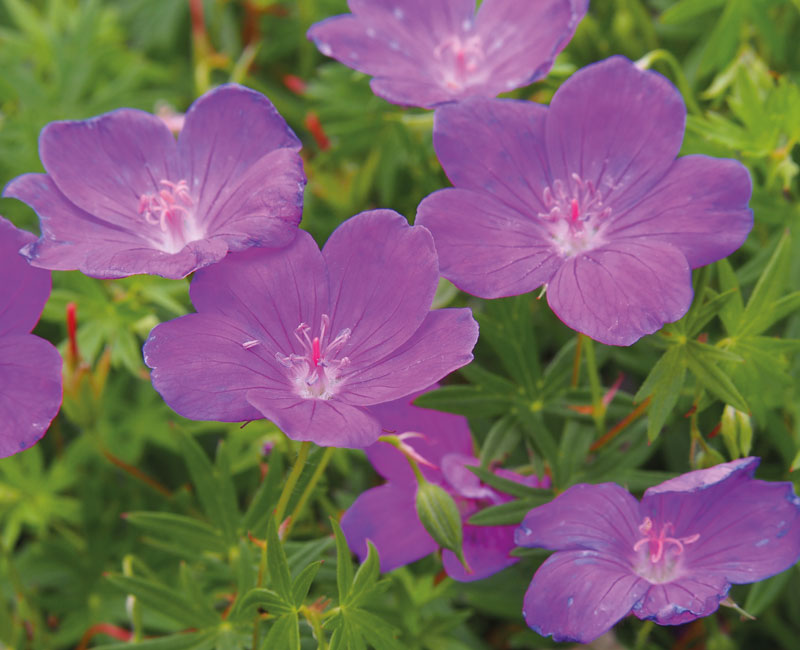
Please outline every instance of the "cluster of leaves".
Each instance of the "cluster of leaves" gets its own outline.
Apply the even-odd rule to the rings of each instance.
[[[525,549],[516,568],[468,586],[438,579],[439,559],[428,558],[380,580],[375,552],[356,570],[335,520],[376,478],[359,452],[306,450],[291,444],[267,422],[238,426],[187,422],[170,412],[149,384],[139,349],[152,325],[190,311],[187,284],[146,277],[101,281],[59,272],[37,333],[59,344],[65,359],[65,406],[42,444],[0,463],[0,644],[14,649],[106,648],[399,648],[435,650],[554,646],[521,625],[521,595],[544,553]],[[516,499],[475,513],[471,524],[511,524],[573,483],[615,481],[637,492],[679,472],[750,454],[763,456],[762,476],[786,481],[800,464],[800,264],[798,150],[800,139],[800,53],[794,45],[800,32],[800,3],[771,0],[618,0],[596,3],[547,80],[512,95],[544,101],[576,67],[619,52],[667,74],[684,93],[690,113],[683,152],[739,158],[753,172],[755,229],[742,251],[695,274],[695,303],[686,317],[628,349],[604,347],[568,331],[531,295],[486,302],[464,296],[443,281],[435,306],[470,305],[482,327],[475,362],[417,404],[468,416],[480,452],[479,478]],[[345,0],[119,0],[0,0],[0,183],[39,167],[36,145],[39,129],[51,120],[82,118],[125,105],[155,111],[159,100],[181,110],[213,83],[238,80],[267,94],[303,140],[308,187],[302,225],[322,241],[341,220],[371,207],[392,207],[412,218],[419,199],[447,183],[431,148],[431,113],[397,108],[371,95],[366,77],[322,58],[303,35],[312,22],[347,10]],[[800,606],[787,596],[800,587],[795,570],[732,594],[760,622],[743,623],[727,612],[692,625],[680,642],[704,638],[709,647],[795,647]],[[675,634],[626,621],[617,629],[620,639],[643,648],[673,647]],[[500,463],[525,473],[550,474],[554,490],[536,490],[496,477],[488,468]],[[0,213],[35,231],[35,215],[16,201],[2,199]],[[78,306],[77,357],[67,341],[65,314],[70,303]],[[297,454],[307,462],[296,475],[287,467]]]

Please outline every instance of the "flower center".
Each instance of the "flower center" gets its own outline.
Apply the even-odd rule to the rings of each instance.
[[[441,42],[434,50],[434,58],[442,64],[440,69],[444,84],[451,90],[459,90],[466,86],[481,81],[474,77],[485,58],[481,38],[478,34],[462,38],[457,35],[453,35]]]
[[[182,249],[188,242],[202,238],[202,234],[196,231],[192,209],[194,203],[190,194],[187,181],[182,179],[176,183],[166,180],[161,180],[159,185],[163,188],[156,192],[140,195],[138,212],[149,225],[158,226],[160,232],[156,236],[163,251],[174,253]]]
[[[561,254],[565,256],[571,256],[594,247],[601,243],[601,229],[611,212],[611,208],[604,205],[602,195],[591,181],[584,181],[574,172],[567,184],[558,179],[544,189],[542,197],[547,211],[538,213],[538,217],[544,221],[549,231],[552,240]]]
[[[638,528],[643,537],[634,544],[633,551],[637,552],[647,547],[649,563],[643,561],[639,567],[639,573],[652,581],[663,582],[671,580],[679,558],[683,554],[685,546],[695,543],[700,537],[700,533],[678,538],[669,535],[674,531],[674,525],[670,522],[665,523],[657,533],[655,523],[647,516]]]
[[[333,340],[326,341],[331,320],[327,314],[322,314],[318,336],[310,336],[311,327],[305,323],[301,323],[295,330],[295,336],[303,348],[303,354],[293,354],[286,355],[276,352],[275,356],[279,363],[291,371],[292,380],[299,395],[305,398],[314,398],[327,400],[334,396],[336,387],[340,384],[339,376],[341,369],[349,364],[349,357],[337,358],[338,353],[350,338],[351,330],[347,328],[341,330]]]

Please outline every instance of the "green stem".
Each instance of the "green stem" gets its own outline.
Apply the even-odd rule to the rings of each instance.
[[[654,626],[654,622],[648,620],[640,627],[636,635],[634,650],[644,650],[651,632]]]
[[[298,455],[282,491],[274,514],[276,522],[279,526],[283,518],[293,491],[305,465],[312,443],[306,441],[301,443]],[[267,565],[267,556],[266,543],[261,546],[261,553],[257,581],[257,586],[262,587]],[[254,619],[254,625],[252,641],[252,649],[258,648],[259,641],[260,621],[260,616],[257,612]]]
[[[580,336],[583,342],[587,371],[589,379],[592,403],[592,410],[593,416],[598,433],[602,436],[604,431],[605,406],[602,400],[602,386],[598,371],[593,340],[582,334]]]
[[[667,50],[663,49],[657,49],[650,52],[635,62],[638,67],[643,70],[649,70],[656,61],[664,61],[672,72],[674,80],[682,95],[689,111],[694,114],[701,115],[703,111],[695,99],[694,94],[679,62],[673,54]]]
[[[334,452],[335,447],[327,447],[323,453],[323,455],[318,464],[290,516],[284,532],[283,539],[288,539],[294,524],[302,512],[313,491],[323,474]]]
[[[304,440],[301,444],[296,461],[288,477],[281,494],[275,512],[276,522],[279,526],[284,517],[290,498],[305,465],[312,443]]]

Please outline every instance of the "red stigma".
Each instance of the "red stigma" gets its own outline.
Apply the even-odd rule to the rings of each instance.
[[[330,143],[328,138],[316,113],[310,110],[306,115],[304,122],[306,127],[313,137],[317,145],[321,151],[327,151],[330,147]]]
[[[580,215],[579,204],[577,200],[573,198],[571,201],[571,219],[573,222],[578,220]]]
[[[77,332],[77,308],[75,302],[69,302],[66,307],[66,317],[70,356],[77,361],[79,357],[79,353],[76,334]]]
[[[319,366],[319,362],[321,358],[320,343],[319,337],[315,337],[312,342],[312,362],[315,368]]]

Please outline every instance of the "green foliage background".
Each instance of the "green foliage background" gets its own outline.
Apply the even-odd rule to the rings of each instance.
[[[264,420],[244,426],[189,422],[171,412],[152,389],[141,359],[140,346],[155,323],[189,312],[188,282],[141,276],[117,281],[92,280],[75,272],[54,274],[54,290],[36,332],[59,345],[65,359],[65,405],[43,442],[0,463],[0,647],[14,650],[136,646],[171,649],[395,648],[435,650],[541,648],[557,645],[525,628],[520,614],[523,590],[546,553],[521,549],[521,563],[490,579],[464,586],[444,577],[434,556],[380,578],[375,554],[356,571],[336,523],[343,509],[378,480],[360,451],[301,449]],[[510,95],[545,102],[576,68],[618,52],[665,74],[680,88],[690,112],[683,152],[740,158],[753,173],[755,226],[745,246],[730,258],[695,272],[695,302],[687,317],[628,348],[611,348],[577,337],[531,296],[487,302],[469,298],[443,282],[436,303],[472,306],[482,328],[475,362],[418,404],[468,416],[484,468],[494,459],[524,471],[550,472],[557,491],[577,482],[616,481],[637,492],[672,475],[749,454],[763,456],[759,478],[791,481],[800,462],[800,219],[798,175],[800,152],[800,0],[593,0],[588,16],[546,80]],[[319,55],[304,35],[311,23],[348,10],[342,0],[0,0],[0,184],[41,167],[36,146],[39,130],[51,120],[84,118],[125,105],[155,112],[162,104],[180,112],[213,84],[236,80],[267,94],[302,139],[308,184],[302,225],[321,242],[344,218],[373,207],[392,207],[412,219],[420,199],[447,184],[431,147],[431,113],[395,107],[372,95],[367,78]],[[745,622],[731,608],[677,629],[625,619],[610,642],[632,648],[796,648],[800,635],[800,573],[794,568],[761,584],[733,588],[732,597],[759,620]],[[473,523],[517,523],[528,509],[553,497],[551,492],[518,490],[516,501],[475,514]],[[0,214],[37,233],[36,215],[19,202],[0,198]],[[68,303],[77,304],[79,359],[67,350],[65,316]],[[606,409],[601,397],[622,373],[622,387]],[[295,516],[279,541],[275,510]]]

